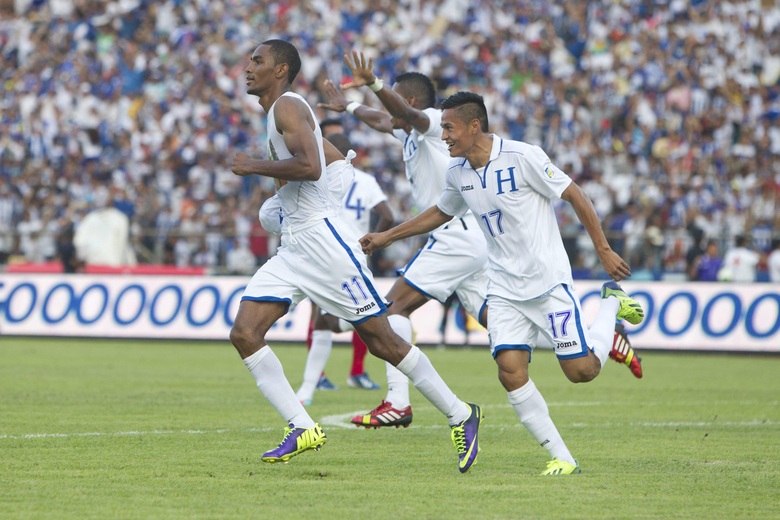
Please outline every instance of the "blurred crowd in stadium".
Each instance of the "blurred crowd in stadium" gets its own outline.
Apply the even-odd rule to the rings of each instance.
[[[361,50],[374,57],[377,74],[389,82],[402,71],[420,71],[435,79],[441,98],[458,90],[473,90],[485,96],[494,132],[540,146],[591,195],[615,249],[630,261],[636,277],[701,278],[695,267],[711,240],[716,255],[725,255],[741,234],[761,257],[759,279],[774,240],[780,236],[780,7],[776,1],[603,0],[584,2],[557,0],[313,0],[308,2],[236,0],[20,0],[0,2],[1,87],[0,164],[0,262],[56,260],[81,220],[92,210],[113,206],[129,218],[132,247],[137,262],[204,266],[215,272],[250,272],[272,252],[276,242],[259,228],[256,210],[274,188],[270,178],[240,179],[228,170],[235,150],[261,155],[266,133],[258,104],[245,93],[244,68],[255,44],[273,36],[288,39],[302,51],[303,67],[295,88],[316,106],[323,79],[343,80],[343,52]],[[377,134],[349,115],[319,112],[321,118],[339,116],[359,154],[357,165],[378,177],[399,220],[425,208],[412,208],[399,147],[391,137]],[[586,276],[599,269],[598,260],[568,205],[560,205],[560,223],[576,274]],[[407,258],[415,244],[390,249],[375,265],[380,274],[389,274]],[[351,99],[377,106],[374,94],[365,89],[347,92]]]

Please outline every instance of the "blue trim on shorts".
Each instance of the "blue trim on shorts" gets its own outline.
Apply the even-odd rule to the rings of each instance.
[[[592,349],[586,343],[580,314],[578,305],[566,284],[560,284],[572,301],[575,312],[575,321],[582,348],[582,350],[578,353],[566,355],[559,355],[556,353],[557,357],[565,359],[572,359],[587,356]]]
[[[415,290],[430,300],[432,300],[439,301],[439,300],[420,288],[412,282],[410,281],[404,276],[403,281],[413,289]]]
[[[242,296],[240,302],[247,301],[258,302],[281,303],[286,303],[288,307],[292,304],[292,300],[288,298],[282,298],[270,296],[262,296],[256,297],[246,296]]]
[[[387,307],[371,315],[362,317],[361,319],[354,321],[349,322],[355,325],[359,325],[372,318],[378,317],[388,312],[388,311]]]
[[[492,350],[492,355],[494,360],[501,351],[514,350],[523,350],[532,353],[533,350],[532,347],[526,344],[503,344],[495,346]]]
[[[367,288],[379,306],[379,311],[383,311],[387,309],[383,299],[379,295],[374,286],[367,278],[362,269],[358,260],[356,259],[351,250],[339,235],[334,227],[333,227],[328,218],[323,219],[334,236],[344,249],[358,270]]]
[[[401,275],[408,269],[421,253],[423,250],[423,248],[420,248],[407,263],[402,270],[399,270]]]
[[[488,307],[488,303],[486,298],[479,310],[479,314],[476,318],[479,323],[481,324],[480,320],[483,313]]]

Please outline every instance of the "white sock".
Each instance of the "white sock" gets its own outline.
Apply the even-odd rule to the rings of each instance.
[[[386,362],[387,392],[385,400],[393,404],[395,408],[402,409],[410,405],[410,399],[408,379],[403,373],[391,364]],[[398,314],[388,316],[388,321],[393,331],[405,341],[411,344],[412,334],[412,327],[410,319]]]
[[[312,399],[318,382],[329,358],[332,351],[333,339],[332,341],[333,333],[329,330],[314,330],[312,333],[312,340],[311,347],[308,353],[305,365],[303,377],[303,381],[296,395],[300,401],[307,401]]]
[[[339,318],[338,321],[338,327],[340,332],[353,331],[355,326],[351,323],[343,319]]]
[[[313,427],[315,423],[298,400],[284,373],[281,363],[269,346],[265,345],[258,351],[243,360],[256,382],[258,388],[262,394],[285,420],[288,423],[301,428],[308,428]]]
[[[574,464],[576,463],[549,415],[547,404],[533,382],[529,379],[528,383],[518,389],[508,392],[508,399],[510,404],[514,409],[521,422],[542,447],[547,449],[551,456]]]
[[[614,297],[609,297],[602,300],[595,319],[589,330],[589,335],[592,343],[591,348],[603,367],[608,359],[612,346],[614,334],[616,316],[619,308],[619,301]]]
[[[396,367],[407,376],[415,386],[436,408],[447,416],[450,425],[456,425],[466,420],[471,415],[471,409],[467,404],[459,399],[446,384],[437,372],[426,355],[417,347],[413,345],[405,358]]]

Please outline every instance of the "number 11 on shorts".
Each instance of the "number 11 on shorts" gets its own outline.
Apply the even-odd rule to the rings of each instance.
[[[342,283],[341,288],[343,290],[347,293],[352,300],[356,306],[359,302],[356,296],[357,293],[361,297],[360,301],[364,301],[368,298],[366,292],[363,287],[361,281],[357,277],[353,277],[351,281],[346,281]]]

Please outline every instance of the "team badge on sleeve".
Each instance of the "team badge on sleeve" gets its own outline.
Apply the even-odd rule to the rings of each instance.
[[[545,174],[551,179],[554,177],[557,169],[553,164],[549,162],[545,164],[544,169]]]

